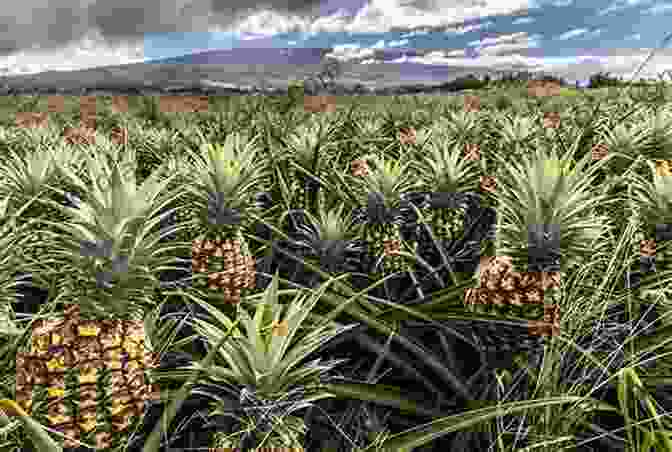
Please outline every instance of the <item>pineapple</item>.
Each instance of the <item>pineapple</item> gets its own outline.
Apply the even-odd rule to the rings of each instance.
[[[71,127],[65,127],[63,132],[63,136],[67,144],[72,145],[90,145],[95,144],[95,128],[91,127],[90,128],[91,124],[87,123],[75,128]]]
[[[607,157],[608,153],[609,153],[609,149],[607,145],[603,143],[599,143],[595,145],[594,145],[591,150],[591,155],[593,160],[602,160]]]
[[[469,307],[476,310],[494,311],[502,314],[535,319],[543,317],[544,295],[549,289],[559,286],[559,272],[513,272],[512,258],[508,256],[497,256],[495,257],[482,257],[479,269],[479,287],[468,289],[465,294],[465,304]]]
[[[194,200],[191,207],[197,209],[198,213],[197,237],[192,237],[192,270],[196,273],[203,273],[206,277],[201,284],[224,293],[224,303],[237,304],[244,290],[255,288],[255,261],[242,234],[242,228],[247,226],[245,214],[256,209],[256,189],[267,173],[255,160],[256,149],[252,140],[238,134],[234,134],[227,137],[223,145],[203,144],[202,149],[208,153],[208,158],[196,161],[191,169],[196,177],[194,182],[187,185],[187,190]]]
[[[401,127],[398,134],[400,143],[405,144],[415,144],[417,141],[417,133],[415,129],[411,127]]]
[[[324,148],[323,142],[324,138],[316,127],[301,126],[289,139],[289,144],[291,151],[288,169],[288,182],[293,194],[293,209],[315,209],[320,186],[313,176],[319,177],[325,162],[319,159],[326,152],[321,152]],[[312,174],[308,175],[306,171]]]
[[[430,152],[422,156],[419,163],[423,191],[428,192],[429,196],[421,210],[424,222],[431,226],[434,239],[439,243],[451,240],[456,240],[462,237],[466,205],[462,201],[464,192],[474,191],[478,184],[478,168],[470,153],[478,152],[478,148],[469,144],[465,145],[466,155],[462,152],[460,142],[456,142],[451,146],[441,146],[432,142],[429,148]]]
[[[88,184],[66,167],[61,168],[63,176],[88,195],[78,206],[70,209],[82,228],[76,229],[44,220],[47,226],[59,226],[57,234],[48,244],[57,266],[64,270],[57,287],[66,303],[62,318],[33,322],[30,349],[17,356],[17,398],[27,410],[34,409],[38,418],[65,434],[64,447],[77,447],[79,441],[96,444],[101,449],[126,442],[126,436],[143,412],[144,401],[158,396],[158,387],[146,384],[145,370],[153,367],[155,356],[145,351],[146,339],[143,317],[149,301],[144,289],[156,283],[153,274],[163,261],[155,257],[166,252],[170,247],[148,239],[146,229],[137,226],[155,210],[155,200],[171,180],[159,182],[153,176],[138,188],[132,171],[121,172],[118,164],[89,156]],[[65,244],[73,241],[82,244],[79,251],[73,250]],[[122,320],[118,316],[130,314],[130,318]]]
[[[403,243],[400,231],[401,212],[400,203],[402,194],[412,187],[411,180],[413,176],[408,163],[389,161],[375,157],[376,167],[365,175],[352,177],[354,181],[367,195],[367,204],[364,210],[363,240],[367,242],[370,256],[375,260],[375,273],[382,271],[383,273],[405,271],[408,265],[404,258],[399,254]]]
[[[47,126],[49,114],[45,112],[34,113],[30,112],[17,112],[16,114],[15,123],[17,127],[22,128],[28,128],[43,127]]]
[[[464,97],[464,111],[469,112],[476,112],[480,111],[481,107],[481,105],[480,98],[476,96],[468,95]]]
[[[99,448],[111,448],[112,432],[122,432],[127,429],[133,416],[141,417],[144,407],[144,401],[158,397],[158,386],[144,383],[144,371],[155,367],[155,355],[144,351],[144,326],[141,320],[133,321],[108,320],[104,321],[81,319],[79,305],[73,303],[65,309],[63,319],[34,322],[32,330],[30,352],[17,353],[16,380],[17,401],[27,413],[32,411],[33,390],[38,386],[46,386],[47,418],[48,424],[65,434],[64,447],[78,447],[78,441],[93,442]],[[103,408],[97,409],[97,401],[106,396],[112,399],[111,411],[107,414]],[[111,420],[111,429],[100,429],[99,415],[103,417],[108,414]],[[106,387],[99,383],[106,377],[112,383]]]
[[[543,126],[546,128],[559,128],[561,119],[559,112],[545,112],[543,118]]]
[[[121,127],[114,127],[111,131],[111,140],[115,143],[121,146],[124,146],[128,144],[128,129]]]

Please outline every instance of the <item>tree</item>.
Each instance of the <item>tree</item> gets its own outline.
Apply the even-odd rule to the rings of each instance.
[[[316,94],[321,91],[325,91],[334,90],[336,86],[336,80],[342,73],[342,67],[340,61],[334,58],[325,57],[324,50],[322,51],[323,61],[319,73],[309,77],[304,85],[307,93]]]

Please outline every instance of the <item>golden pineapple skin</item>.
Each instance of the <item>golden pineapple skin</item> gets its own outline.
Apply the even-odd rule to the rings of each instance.
[[[193,242],[192,251],[192,272],[197,273],[206,273],[208,280],[206,284],[209,289],[221,290],[224,294],[226,303],[235,304],[240,302],[242,290],[247,289],[252,289],[256,287],[256,274],[254,257],[243,251],[242,246],[242,238],[234,239],[216,240],[198,239]]]
[[[523,316],[527,318],[539,318],[543,313],[545,292],[559,284],[558,275],[552,274],[544,274],[540,272],[517,272],[513,271],[512,259],[507,256],[488,257],[484,255],[481,259],[479,266],[479,287],[468,290],[465,296],[465,304],[472,307],[479,304],[481,309],[493,308],[497,312],[505,312],[510,311],[516,316]]]
[[[91,434],[100,448],[109,447],[113,438],[112,433],[96,429],[101,425],[96,420],[96,411],[100,395],[97,390],[104,372],[112,372],[111,384],[106,391],[113,396],[111,429],[117,437],[126,434],[132,417],[142,417],[144,400],[158,397],[158,386],[145,384],[144,372],[155,365],[154,358],[144,351],[145,332],[143,320],[87,320],[80,318],[79,304],[66,306],[63,319],[36,321],[33,325],[29,352],[22,352],[17,355],[16,377],[17,387],[17,399],[30,414],[36,401],[32,396],[34,387],[47,387],[46,399],[49,403],[46,420],[52,427],[61,430],[66,436],[63,447],[78,447],[76,442]],[[69,377],[74,377],[79,398],[74,397],[66,383]]]

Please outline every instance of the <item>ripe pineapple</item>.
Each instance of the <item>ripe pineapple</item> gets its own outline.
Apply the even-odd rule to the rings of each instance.
[[[672,161],[668,160],[656,160],[656,174],[660,176],[672,176]]]
[[[483,256],[479,268],[479,288],[469,288],[465,294],[465,304],[474,310],[493,311],[501,314],[527,318],[531,320],[541,318],[544,313],[544,295],[548,290],[558,286],[560,274],[556,272],[513,272],[512,258],[508,256],[501,256],[491,257]]]
[[[111,131],[111,140],[115,143],[121,146],[124,146],[128,144],[128,129],[121,127],[114,127]]]
[[[591,150],[591,155],[593,160],[601,160],[607,157],[608,153],[609,153],[609,149],[607,145],[603,143],[599,143],[595,145],[594,145]]]
[[[464,97],[464,111],[469,112],[476,112],[480,111],[481,105],[480,98],[476,96],[468,95]]]
[[[399,140],[402,144],[415,144],[417,141],[417,133],[415,129],[411,127],[401,127],[398,134]]]
[[[203,144],[202,149],[208,151],[208,159],[195,162],[191,169],[196,177],[193,183],[188,185],[187,189],[194,199],[191,208],[197,210],[199,216],[198,235],[192,238],[192,271],[205,274],[208,278],[201,283],[209,288],[223,290],[225,303],[239,303],[243,289],[255,289],[255,261],[242,234],[242,228],[248,226],[245,213],[255,210],[258,185],[266,175],[265,168],[259,165],[255,159],[256,149],[252,140],[237,134],[227,136],[224,145]]]
[[[31,412],[33,407],[48,402],[46,423],[65,435],[64,447],[78,447],[77,441],[95,443],[97,448],[110,448],[115,435],[117,441],[123,441],[123,433],[132,423],[133,418],[142,416],[145,401],[158,398],[158,386],[145,384],[145,371],[155,366],[155,355],[144,351],[145,332],[142,320],[130,321],[109,320],[103,321],[81,319],[79,305],[73,304],[65,309],[63,319],[34,322],[32,331],[30,351],[17,353],[16,390],[16,400],[26,412]],[[34,391],[38,386],[46,387],[46,392]],[[111,398],[111,405],[99,403]]]
[[[32,113],[34,112],[17,112],[15,119],[15,125],[20,128],[28,128],[43,127],[47,126],[48,120],[48,113],[46,112]]]
[[[66,142],[71,145],[91,145],[95,144],[95,128],[89,126],[92,124],[83,124],[76,128],[70,127],[66,127],[63,132],[63,136]]]
[[[546,128],[559,128],[561,120],[560,113],[556,112],[545,112],[543,116],[543,126]]]

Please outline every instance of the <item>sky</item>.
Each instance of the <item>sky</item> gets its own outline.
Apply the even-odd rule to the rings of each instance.
[[[197,53],[192,62],[202,64],[306,64],[319,62],[322,55],[353,63],[384,63],[399,71],[400,79],[421,77],[435,81],[450,77],[451,73],[521,70],[551,72],[572,81],[582,80],[601,70],[629,80],[653,48],[657,50],[637,78],[656,79],[672,67],[672,53],[664,42],[672,16],[672,1],[634,0],[358,0],[269,0],[265,2],[233,0],[23,0],[3,5],[0,20],[0,75],[29,74],[47,71],[66,71],[102,66],[126,64]]]

